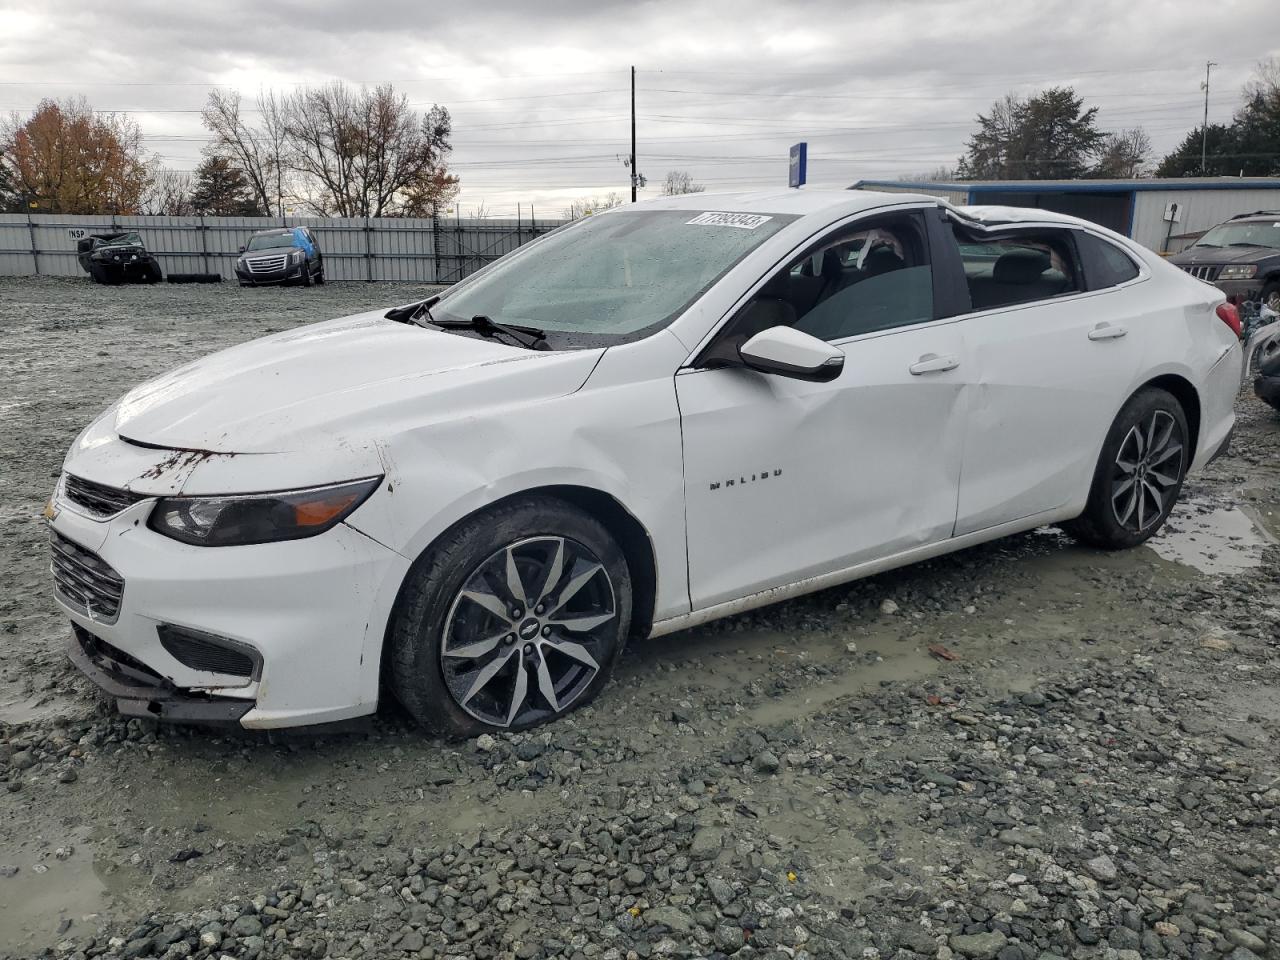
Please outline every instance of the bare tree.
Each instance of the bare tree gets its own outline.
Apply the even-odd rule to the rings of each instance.
[[[188,216],[196,212],[192,197],[193,180],[190,174],[164,167],[157,158],[149,166],[149,179],[141,199],[141,212],[146,215],[177,216]]]
[[[690,173],[686,171],[674,170],[668,172],[661,189],[663,196],[671,196],[705,192],[705,185],[694,182]]]
[[[282,102],[273,91],[263,91],[258,98],[259,124],[251,125],[243,118],[240,93],[215,90],[210,92],[208,101],[202,113],[203,124],[215,137],[210,149],[213,155],[225,157],[244,174],[253,192],[255,202],[261,210],[283,215],[286,170],[285,155],[288,143]]]
[[[1089,175],[1096,178],[1135,178],[1145,175],[1149,167],[1151,158],[1151,142],[1144,129],[1137,127],[1107,134],[1099,150],[1098,162]]]
[[[906,182],[923,182],[927,183],[942,182],[951,182],[958,179],[957,171],[952,167],[944,164],[937,167],[931,171],[912,174],[906,174],[899,177],[899,181]]]
[[[410,108],[406,97],[387,84],[357,90],[337,81],[323,86],[303,88],[284,98],[284,109],[290,163],[297,172],[317,186],[320,211],[346,217],[373,217],[406,213],[432,212],[457,191],[457,179],[446,172],[445,157],[450,149],[451,120],[447,110],[436,105],[422,117]]]
[[[620,193],[612,191],[603,197],[580,198],[573,201],[563,210],[563,216],[567,219],[576,220],[623,204],[623,198]]]

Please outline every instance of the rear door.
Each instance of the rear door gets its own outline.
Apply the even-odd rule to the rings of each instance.
[[[967,419],[955,534],[959,536],[1059,509],[1087,493],[1104,436],[1127,393],[1141,362],[1140,291],[1127,289],[1138,283],[1137,267],[1128,281],[1107,286],[1097,276],[1091,284],[1075,229],[1026,228],[991,237],[955,232],[970,298],[970,311],[962,323],[973,366],[973,390]]]

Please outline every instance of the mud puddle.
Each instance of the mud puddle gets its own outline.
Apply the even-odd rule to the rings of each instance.
[[[1202,573],[1212,575],[1229,575],[1241,573],[1260,566],[1265,548],[1277,542],[1254,507],[1246,503],[1221,504],[1204,500],[1192,500],[1172,515],[1164,529],[1146,545],[1163,559],[1191,567]]]
[[[87,835],[80,833],[64,846],[4,852],[2,868],[18,868],[13,876],[0,876],[0,945],[10,949],[21,947],[39,949],[55,941],[91,933],[100,913],[110,905],[110,893],[106,880],[98,871]]]

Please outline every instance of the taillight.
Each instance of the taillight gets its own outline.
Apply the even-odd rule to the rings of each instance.
[[[1230,328],[1237,337],[1241,336],[1242,326],[1238,309],[1233,303],[1223,303],[1217,306],[1216,311],[1217,316]]]

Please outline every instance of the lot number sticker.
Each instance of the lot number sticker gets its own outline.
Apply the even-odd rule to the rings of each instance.
[[[722,212],[704,212],[687,222],[687,225],[699,225],[729,227],[744,229],[755,229],[772,218],[771,216],[751,214]]]

